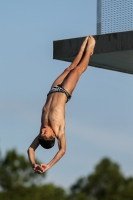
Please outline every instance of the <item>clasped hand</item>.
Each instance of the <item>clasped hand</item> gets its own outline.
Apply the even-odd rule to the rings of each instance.
[[[41,174],[48,170],[50,167],[46,164],[39,164],[41,165],[37,164],[34,164],[33,167],[32,167],[35,172],[36,173]]]

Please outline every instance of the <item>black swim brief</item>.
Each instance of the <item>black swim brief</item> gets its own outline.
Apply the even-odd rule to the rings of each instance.
[[[67,97],[67,102],[70,100],[71,96],[61,85],[56,85],[58,86],[55,86],[52,88],[51,89],[47,95],[47,96],[52,93],[58,92],[65,93]]]

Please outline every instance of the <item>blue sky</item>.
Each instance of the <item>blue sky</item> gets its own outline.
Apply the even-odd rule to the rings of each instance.
[[[16,148],[18,152],[27,156],[27,149],[34,138],[39,132],[41,112],[47,94],[54,79],[70,64],[62,61],[53,60],[53,41],[63,39],[80,37],[96,34],[96,0],[69,0],[65,1],[59,0],[54,1],[52,0],[25,0],[21,1],[15,0],[11,1],[8,0],[4,1],[0,1],[0,146],[3,156],[8,149]],[[123,173],[128,176],[133,176],[133,130],[133,79],[132,75],[95,68],[90,66],[83,75],[79,81],[71,100],[66,106],[66,125],[67,151],[64,157],[51,169],[47,173],[47,177],[43,182],[51,182],[66,188],[75,182],[79,177],[87,175],[93,171],[95,165],[105,156],[120,164]],[[57,150],[57,144],[52,150],[43,150],[40,146],[36,152],[36,156],[41,162],[48,163],[53,157]]]

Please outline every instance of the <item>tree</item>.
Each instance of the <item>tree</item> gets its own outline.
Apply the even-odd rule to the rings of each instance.
[[[102,159],[94,168],[94,172],[85,177],[79,178],[76,183],[71,186],[70,190],[70,194],[67,194],[63,188],[56,186],[52,184],[39,184],[45,175],[45,174],[41,175],[35,174],[32,170],[30,166],[29,161],[24,156],[17,153],[15,149],[7,152],[4,158],[0,155],[0,185],[1,189],[0,195],[0,199],[5,200],[24,200],[22,199],[29,200],[33,199],[36,200],[40,199],[59,200],[118,200],[129,200],[133,199],[133,178],[131,177],[126,178],[122,173],[118,164],[113,162],[107,158]]]
[[[80,178],[71,188],[71,194],[70,196],[72,200],[78,200],[74,197],[77,196],[77,198],[80,194],[84,194],[86,200],[94,199],[99,200],[129,200],[133,199],[133,189],[132,191],[133,183],[133,178],[125,178],[123,174],[121,173],[119,165],[113,162],[107,158],[105,158],[101,160],[101,161],[95,168],[94,173],[85,178]]]
[[[33,185],[29,187],[26,187],[20,186],[12,190],[5,192],[0,193],[0,199],[5,200],[30,200],[32,199],[37,200],[41,199],[52,200],[66,200],[66,195],[65,190],[59,187],[57,187],[52,184],[45,184],[47,185],[36,186],[38,185]]]
[[[16,151],[15,149],[14,149],[7,152],[4,158],[0,155],[0,186],[2,189],[3,190],[8,191],[13,189],[19,186],[22,186],[34,184],[38,182],[39,180],[40,182],[45,175],[46,174],[43,174],[39,176],[37,174],[33,173],[33,171],[29,163],[28,159],[26,159],[23,155],[19,155]]]
[[[2,190],[0,192],[0,199],[5,200],[24,200],[22,199],[29,200],[33,199],[36,200],[40,199],[59,200],[66,200],[66,194],[64,189],[60,187],[57,187],[52,184],[45,184],[47,185],[39,184],[43,178],[44,178],[46,173],[42,174],[38,174],[34,173],[29,163],[28,159],[24,157],[25,156],[18,154],[14,149],[7,152],[4,158],[0,155],[0,186]]]

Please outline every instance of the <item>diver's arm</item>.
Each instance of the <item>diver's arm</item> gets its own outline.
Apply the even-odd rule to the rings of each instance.
[[[39,146],[38,135],[33,141],[31,145],[30,146],[27,151],[29,159],[29,160],[34,171],[35,171],[35,170],[37,167],[39,171],[42,171],[41,168],[39,164],[36,164],[35,159],[35,151],[38,146]]]
[[[58,162],[65,153],[66,151],[66,141],[65,134],[62,134],[58,139],[58,144],[59,150],[55,156],[48,164],[49,168],[50,168],[57,162]]]

